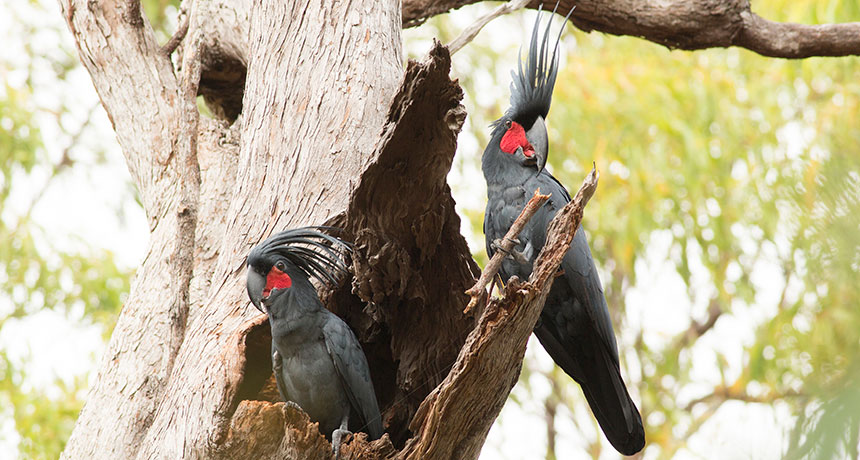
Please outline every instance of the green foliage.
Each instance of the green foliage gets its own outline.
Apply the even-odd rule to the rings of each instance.
[[[71,252],[50,245],[50,229],[42,228],[26,216],[10,216],[6,213],[0,221],[0,268],[0,305],[0,334],[5,327],[15,327],[15,320],[25,319],[45,309],[60,311],[73,322],[102,324],[106,338],[112,328],[117,314],[129,287],[129,271],[118,267],[111,253],[103,251]],[[10,408],[15,422],[15,427],[21,439],[18,450],[26,458],[57,458],[69,435],[82,403],[79,394],[86,386],[86,381],[79,378],[70,384],[55,376],[49,389],[28,385],[28,361],[18,362],[9,359],[8,350],[0,346],[0,398],[3,407]],[[6,193],[29,182],[27,175],[18,176],[14,171],[27,172],[31,169],[49,166],[39,154],[40,144],[36,136],[23,141],[0,144]],[[59,390],[60,397],[46,397],[47,390]],[[3,196],[0,207],[7,208],[8,196]]]
[[[5,407],[12,407],[16,430],[21,439],[18,448],[20,458],[35,459],[54,459],[58,458],[71,432],[83,402],[79,396],[86,388],[86,380],[79,378],[69,384],[59,378],[54,384],[61,397],[47,397],[43,391],[30,391],[22,389],[22,383],[26,378],[26,372],[6,357],[5,353],[0,349],[0,387],[0,399]]]
[[[180,0],[142,0],[141,5],[152,27],[162,42],[164,42],[172,35],[172,29],[169,31],[171,21],[175,21],[175,16],[180,4]]]
[[[560,85],[551,120],[554,151],[576,152],[574,167],[564,168],[565,157],[556,155],[551,161],[563,182],[574,185],[583,174],[583,160],[593,158],[605,172],[596,206],[589,207],[588,225],[596,258],[612,268],[607,289],[608,298],[625,299],[625,287],[637,284],[635,264],[643,259],[651,233],[670,229],[673,241],[669,254],[693,304],[716,304],[723,315],[732,315],[736,305],[764,308],[755,298],[762,285],[751,282],[755,271],[765,264],[776,264],[782,272],[783,291],[774,316],[759,326],[755,343],[745,349],[741,374],[716,384],[714,394],[727,393],[710,404],[732,398],[772,401],[786,397],[798,412],[840,377],[842,367],[859,355],[856,331],[860,323],[856,277],[858,256],[858,202],[860,194],[856,106],[860,100],[855,77],[859,62],[855,57],[836,60],[813,59],[797,62],[772,60],[739,50],[711,50],[694,54],[673,52],[632,39],[585,36],[558,80],[577,84]],[[649,418],[648,431],[667,457],[684,445],[686,433],[679,438],[672,429],[680,423],[696,426],[695,420],[684,421],[687,401],[675,398],[685,384],[693,383],[691,354],[683,353],[694,346],[678,339],[664,343],[644,341],[636,352],[650,384],[641,386],[644,413],[662,412],[664,416]],[[694,263],[707,269],[708,287],[702,288],[693,281]],[[718,363],[729,358],[715,350]]]

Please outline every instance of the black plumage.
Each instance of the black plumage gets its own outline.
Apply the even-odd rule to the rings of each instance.
[[[548,51],[549,24],[541,41],[538,36],[540,16],[539,12],[532,36],[525,69],[521,63],[511,85],[511,107],[494,123],[491,139],[483,154],[482,167],[488,187],[488,201],[485,214],[484,227],[488,253],[491,257],[495,251],[495,241],[504,236],[536,189],[551,194],[549,201],[538,211],[521,232],[514,254],[504,260],[499,274],[505,280],[515,275],[525,280],[531,273],[535,259],[545,243],[548,224],[554,216],[571,199],[565,187],[543,168],[548,152],[548,142],[545,124],[557,71],[556,42],[551,58]],[[563,275],[555,280],[534,332],[543,346],[557,364],[581,386],[591,409],[611,444],[622,454],[633,455],[644,447],[644,430],[639,412],[627,391],[620,372],[618,351],[607,304],[585,233],[580,226],[561,264]]]
[[[298,404],[319,426],[322,433],[332,439],[336,456],[343,435],[348,431],[366,431],[373,440],[379,438],[384,432],[366,358],[356,337],[346,324],[323,306],[310,279],[311,275],[325,283],[334,283],[348,271],[341,254],[350,249],[347,243],[322,232],[320,227],[307,227],[277,233],[257,246],[249,253],[247,287],[249,296],[256,307],[268,314],[272,332],[272,353],[273,367],[279,391],[284,400]]]

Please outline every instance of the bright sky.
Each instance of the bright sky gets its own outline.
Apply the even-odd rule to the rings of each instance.
[[[72,153],[84,166],[67,171],[50,187],[33,212],[33,217],[50,231],[50,238],[65,248],[82,248],[89,245],[114,251],[122,264],[133,268],[143,258],[148,234],[144,212],[132,202],[128,173],[114,135],[85,70],[79,66],[71,72],[68,86],[58,86],[53,68],[43,59],[34,60],[31,73],[26,67],[25,45],[32,46],[34,54],[48,56],[74,49],[55,2],[44,1],[50,16],[27,2],[1,0],[0,32],[5,44],[0,49],[0,62],[11,63],[10,68],[0,68],[0,74],[11,87],[23,87],[30,77],[38,106],[44,108],[38,119],[47,155],[56,162],[71,140],[57,128],[57,119],[47,112],[65,106],[72,111],[59,121],[73,131],[87,121],[88,126]],[[29,358],[31,380],[23,384],[46,388],[54,374],[69,379],[95,369],[98,355],[104,350],[100,329],[46,310],[23,321],[9,322],[0,331],[0,343],[15,361]],[[661,343],[688,327],[691,311],[701,316],[706,305],[691,305],[684,286],[668,258],[671,233],[654,233],[647,257],[636,266],[638,283],[626,298],[629,326],[646,330],[645,340],[652,345]],[[678,458],[778,458],[782,448],[782,431],[792,420],[786,409],[729,402],[690,439],[689,449],[682,450]],[[778,266],[765,262],[755,271],[753,282],[758,288],[756,306],[734,308],[734,315],[721,318],[714,330],[702,338],[694,349],[696,366],[694,374],[704,385],[689,387],[690,395],[678,395],[692,399],[709,390],[704,383],[717,382],[718,374],[712,350],[719,349],[730,358],[729,373],[738,374],[742,360],[742,345],[753,340],[752,329],[772,312],[781,290]],[[519,386],[513,390],[523,405],[507,404],[490,433],[481,459],[543,460],[547,435],[541,400],[530,400],[528,393]],[[464,101],[471,113],[470,103],[488,107],[498,98],[508,99],[508,85],[496,86],[489,72],[515,68],[515,50],[528,39],[525,34],[511,34],[511,30],[530,31],[534,12],[495,20],[478,35],[476,42],[505,52],[495,69],[482,69],[470,62],[464,52],[453,56],[453,77],[471,72],[487,90]],[[469,123],[487,124],[488,120],[475,121],[471,115],[460,137],[457,156],[449,179],[459,208],[482,209],[486,196],[478,159],[483,148],[469,132]],[[570,419],[575,418],[581,427],[596,429],[590,412],[581,404],[574,415],[562,410],[556,417],[558,452],[566,458],[586,458],[583,438]],[[11,207],[0,214],[5,219],[23,212],[48,176],[45,170],[31,174],[32,190],[15,189]],[[0,411],[0,458],[15,457],[17,438],[9,412]],[[431,36],[420,27],[405,32],[408,56],[420,56],[429,48]],[[480,5],[464,8],[452,14],[452,27],[463,29],[491,7]],[[530,343],[526,366],[547,372],[553,363],[540,346]],[[549,395],[548,381],[536,375],[528,382],[537,396]],[[482,250],[483,241],[474,233],[465,218],[462,229],[473,249]],[[576,48],[576,38],[568,31],[561,45],[569,51]],[[708,288],[703,266],[693,266],[694,275],[698,270],[702,288]],[[620,342],[633,343],[633,332],[618,330]],[[104,152],[108,162],[94,167],[95,152]],[[602,458],[617,458],[616,452],[606,449]],[[775,261],[777,248],[764,248],[772,254]],[[4,309],[4,298],[0,294],[0,312]],[[651,451],[648,458],[656,458],[657,452]],[[28,28],[38,25],[33,35]]]

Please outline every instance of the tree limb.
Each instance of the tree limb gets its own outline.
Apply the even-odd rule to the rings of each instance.
[[[462,31],[460,35],[451,42],[447,46],[451,55],[455,54],[459,50],[474,39],[483,27],[496,18],[520,9],[524,7],[530,0],[512,0],[511,2],[502,4],[490,13],[483,16]]]
[[[687,330],[681,333],[672,341],[673,345],[671,349],[678,351],[687,346],[693,343],[700,337],[712,329],[724,311],[721,304],[717,298],[712,298],[708,307],[708,317],[703,321],[692,320],[690,325]]]
[[[182,21],[175,32],[165,44],[161,47],[161,51],[165,56],[169,57],[176,49],[184,38],[188,31],[190,19],[190,14],[187,12],[182,15]]]
[[[829,25],[802,25],[767,21],[751,12],[748,0],[669,0],[657,2],[644,2],[637,0],[615,0],[611,2],[596,0],[562,0],[557,11],[568,11],[576,4],[576,9],[569,21],[585,32],[598,31],[615,35],[634,36],[675,49],[693,50],[737,46],[768,56],[788,58],[803,58],[813,56],[840,56],[860,54],[860,23]],[[253,8],[250,0],[211,0],[200,6],[200,10],[207,10],[203,48],[203,70],[201,93],[216,113],[232,122],[241,111],[249,51],[249,11]],[[402,5],[402,27],[417,26],[432,17],[482,0],[403,0]],[[487,18],[483,18],[450,44],[452,53],[469,40]],[[531,0],[527,7],[535,9],[543,2]],[[498,11],[511,8],[512,2],[499,7]]]
[[[853,23],[810,25],[773,22],[748,11],[740,13],[743,20],[743,27],[732,44],[751,50],[764,56],[788,58],[804,58],[816,56],[827,56],[834,57],[860,54],[860,23]]]
[[[598,31],[616,35],[637,36],[673,49],[695,50],[717,47],[739,46],[769,57],[802,58],[814,56],[843,56],[860,54],[860,22],[829,25],[806,25],[772,22],[752,13],[748,0],[715,1],[707,0],[671,0],[656,2],[642,2],[638,0],[617,0],[610,2],[595,0],[565,0],[560,2],[559,11],[567,11],[575,4],[576,10],[570,20],[577,27],[587,32]],[[432,16],[475,3],[480,0],[403,0],[403,27],[417,26]],[[536,9],[543,1],[534,0],[527,7]]]
[[[58,0],[79,52],[80,58],[92,78],[94,86],[115,130],[133,180],[137,186],[152,230],[169,208],[172,195],[164,193],[165,189],[172,188],[175,176],[168,166],[172,158],[179,113],[177,105],[178,83],[171,64],[160,51],[151,28],[138,26],[126,19],[126,12],[135,10],[134,1],[110,0],[95,2],[84,0]],[[140,11],[138,2],[136,11]]]
[[[770,404],[775,401],[790,398],[804,397],[804,394],[793,390],[782,392],[772,391],[762,395],[752,395],[742,389],[735,388],[736,385],[729,386],[721,385],[714,388],[713,392],[704,396],[695,399],[689,402],[684,408],[685,411],[690,412],[694,406],[704,403],[712,403],[717,400],[720,403],[730,400],[740,401],[750,403],[759,403]]]

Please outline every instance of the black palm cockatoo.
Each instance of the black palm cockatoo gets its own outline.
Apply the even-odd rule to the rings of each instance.
[[[284,401],[296,403],[307,413],[312,421],[318,422],[320,431],[332,440],[336,459],[342,438],[348,431],[366,431],[373,440],[379,438],[384,432],[366,358],[356,337],[343,320],[324,308],[310,279],[312,275],[322,282],[335,283],[338,277],[346,273],[346,266],[340,254],[350,247],[339,239],[321,232],[321,227],[307,227],[280,232],[255,247],[248,256],[247,291],[252,302],[260,311],[268,314],[272,336],[272,363],[278,389]]]
[[[485,213],[484,228],[488,254],[492,257],[499,239],[503,238],[535,190],[551,194],[549,201],[538,211],[521,232],[513,253],[504,259],[500,273],[503,281],[515,275],[525,280],[531,273],[534,261],[545,243],[548,225],[558,210],[570,201],[568,191],[544,168],[548,152],[548,137],[545,125],[557,72],[557,40],[549,58],[549,23],[543,36],[539,40],[540,11],[534,27],[525,68],[521,62],[517,73],[512,72],[510,107],[500,119],[494,122],[491,139],[483,153],[482,168],[488,187],[488,201]],[[610,443],[622,454],[632,455],[644,447],[644,430],[639,412],[627,391],[620,372],[617,346],[605,297],[584,231],[580,226],[561,264],[562,275],[554,281],[534,333],[554,361],[581,386],[590,407]]]

